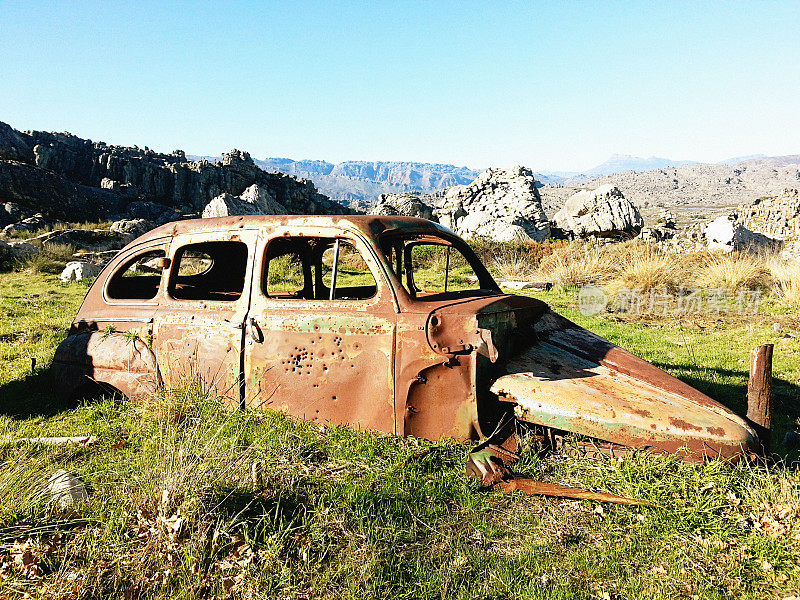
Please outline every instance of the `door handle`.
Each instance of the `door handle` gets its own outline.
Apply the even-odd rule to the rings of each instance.
[[[251,316],[248,320],[248,324],[247,328],[249,332],[250,336],[255,342],[259,343],[263,341],[263,336],[259,326],[256,319]]]

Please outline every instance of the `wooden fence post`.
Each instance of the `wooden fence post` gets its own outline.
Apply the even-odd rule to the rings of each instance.
[[[748,402],[747,417],[754,425],[763,449],[764,453],[768,453],[770,449],[770,437],[772,425],[772,359],[774,346],[770,343],[756,347],[751,351],[750,370],[748,386]]]

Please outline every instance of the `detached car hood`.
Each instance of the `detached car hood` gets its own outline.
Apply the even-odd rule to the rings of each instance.
[[[518,420],[633,448],[678,454],[690,460],[707,457],[734,458],[758,446],[757,434],[745,421],[723,405],[644,360],[555,313],[543,301],[517,296],[496,296],[452,303],[435,309],[429,318],[429,341],[434,349],[444,354],[458,354],[474,349],[492,362],[489,378],[489,391],[501,402],[511,405]]]

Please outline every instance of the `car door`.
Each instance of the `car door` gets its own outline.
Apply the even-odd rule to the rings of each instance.
[[[243,328],[249,305],[253,263],[257,234],[255,230],[239,230],[232,232],[193,233],[174,237],[170,249],[170,265],[165,297],[155,322],[154,347],[163,383],[169,390],[190,384],[198,386],[205,392],[220,395],[229,406],[239,406],[242,398],[241,377],[243,362]]]
[[[347,424],[355,427],[392,433],[397,431],[394,403],[394,374],[393,369],[397,308],[381,268],[367,243],[359,237],[334,228],[285,227],[266,232],[255,267],[250,315],[245,343],[246,403],[251,406],[272,408],[296,417],[314,421]]]

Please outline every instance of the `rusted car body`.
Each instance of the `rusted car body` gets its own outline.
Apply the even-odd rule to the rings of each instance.
[[[730,410],[670,375],[553,312],[540,300],[503,293],[466,243],[439,224],[415,218],[366,216],[328,217],[250,216],[180,221],[161,226],[129,244],[97,277],[54,360],[53,371],[65,392],[80,394],[88,385],[102,384],[134,400],[189,380],[196,380],[224,397],[231,407],[265,407],[310,420],[431,439],[448,436],[465,441],[487,438],[509,421],[522,421],[552,432],[573,432],[594,440],[696,458],[709,456],[734,457],[758,444],[753,430]]]

